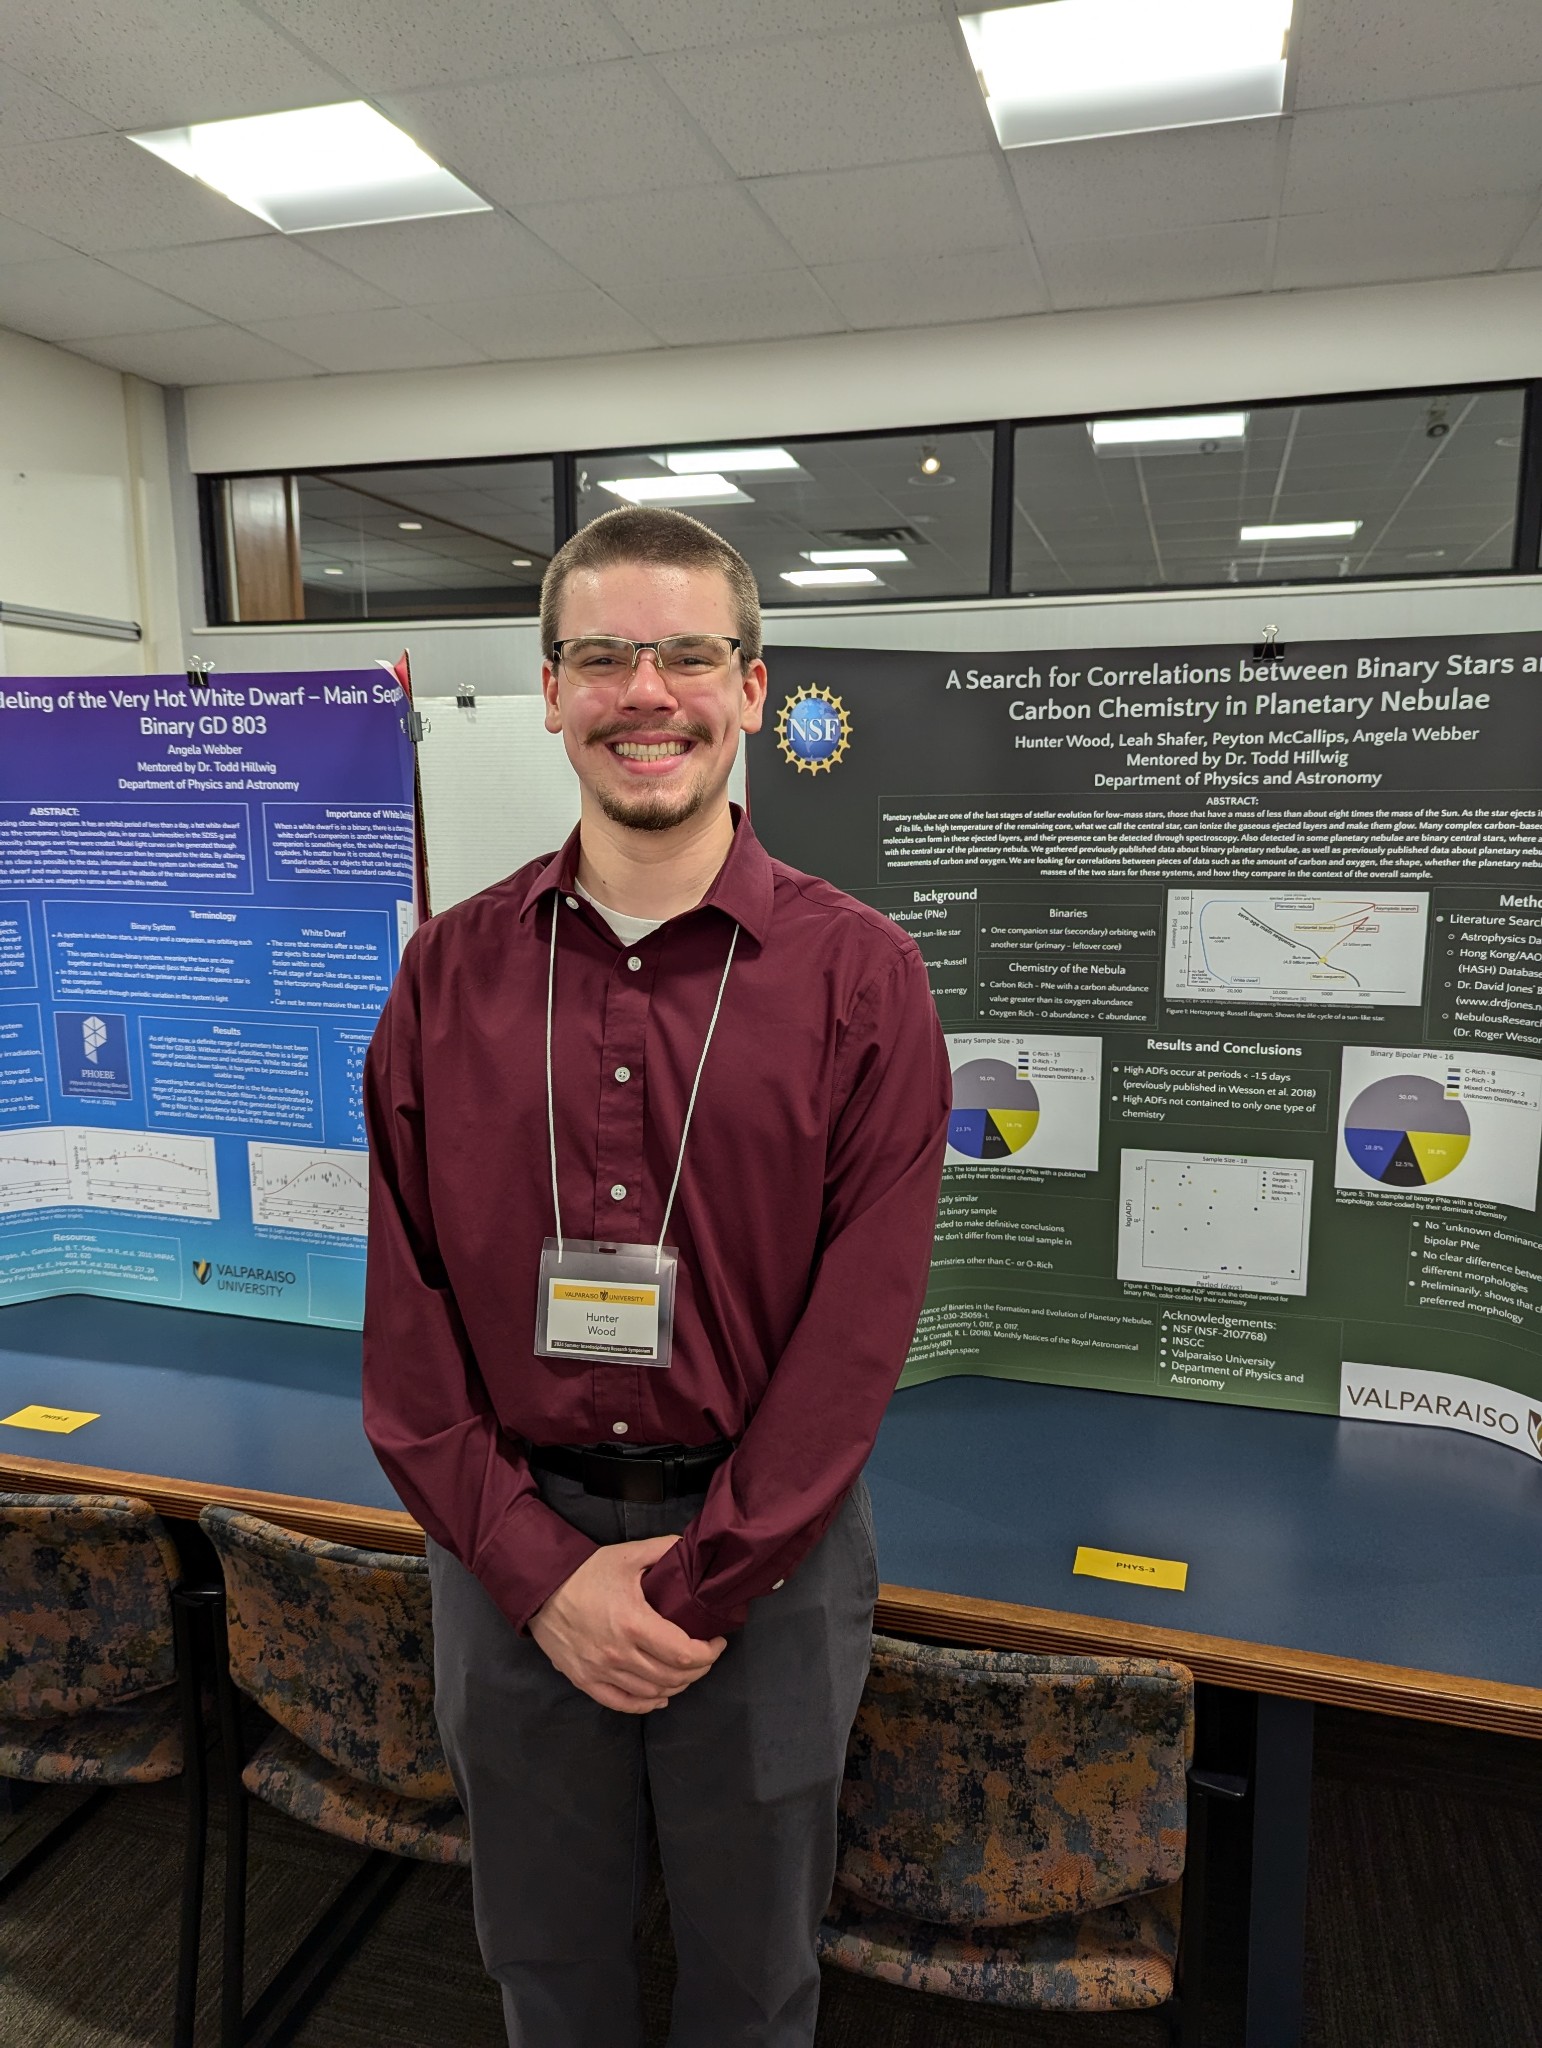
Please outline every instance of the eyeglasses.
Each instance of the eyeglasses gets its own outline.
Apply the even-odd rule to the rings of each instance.
[[[563,662],[572,674],[585,682],[602,683],[630,680],[644,651],[652,654],[660,675],[675,683],[708,679],[726,670],[734,654],[743,644],[737,637],[678,633],[653,642],[637,643],[624,638],[604,636],[578,637],[552,643],[551,658]]]

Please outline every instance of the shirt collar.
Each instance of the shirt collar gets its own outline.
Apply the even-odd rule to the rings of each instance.
[[[698,909],[712,907],[731,918],[763,946],[770,931],[774,893],[773,865],[739,806],[729,805],[736,829],[727,857]],[[529,917],[539,902],[552,892],[573,890],[579,858],[579,830],[576,826],[566,842],[534,875],[521,902],[519,916],[522,921]]]

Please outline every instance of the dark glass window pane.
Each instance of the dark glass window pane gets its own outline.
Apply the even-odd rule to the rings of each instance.
[[[1020,427],[1015,439],[1013,592],[1017,594],[1455,574],[1510,567],[1524,397],[1519,389],[1238,408],[1242,431],[1216,409],[1184,439],[1158,439],[1180,415],[1164,415],[1144,439],[1116,441],[1099,422]],[[1244,528],[1324,524],[1353,526],[1353,532],[1243,540]],[[1129,421],[1106,425],[1134,432]]]
[[[579,525],[630,501],[619,485],[631,484],[649,502],[677,506],[720,532],[751,564],[766,606],[873,601],[890,603],[985,594],[988,590],[992,435],[987,428],[748,446],[587,454],[577,457]],[[717,471],[733,495],[692,496],[695,478],[670,466],[698,462],[710,452],[724,457]],[[785,467],[753,467],[779,455]],[[835,574],[841,581],[801,580]],[[815,562],[813,554],[841,558]]]
[[[535,613],[541,579],[553,550],[553,465],[543,459],[310,472],[274,479],[229,479],[224,490],[225,579],[232,619],[327,620]],[[252,495],[252,483],[285,487],[273,505]]]

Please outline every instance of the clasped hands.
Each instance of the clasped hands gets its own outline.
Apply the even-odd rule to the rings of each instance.
[[[642,1574],[680,1540],[676,1535],[600,1546],[546,1601],[530,1620],[529,1632],[555,1668],[599,1704],[619,1712],[642,1714],[661,1708],[709,1670],[727,1645],[724,1636],[706,1642],[694,1639],[651,1607],[641,1589]]]

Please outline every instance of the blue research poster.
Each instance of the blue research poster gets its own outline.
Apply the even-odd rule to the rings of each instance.
[[[362,1317],[367,1161],[359,1090],[365,1049],[415,917],[411,749],[398,682],[382,670],[224,677],[195,688],[184,677],[0,679],[0,1304],[61,1293],[88,1293],[281,1319],[357,1326]]]

